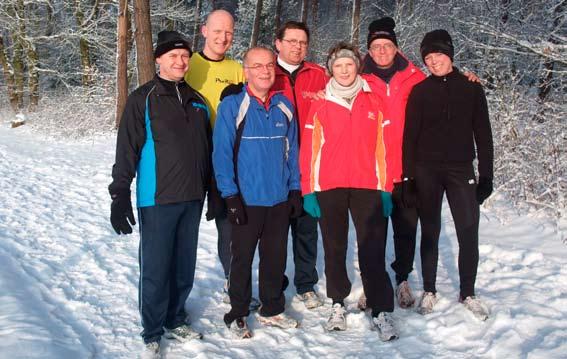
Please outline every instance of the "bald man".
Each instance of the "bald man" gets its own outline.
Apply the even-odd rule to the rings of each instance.
[[[203,50],[191,56],[191,71],[186,73],[185,80],[193,88],[203,95],[210,113],[211,127],[215,125],[217,109],[220,102],[220,96],[224,88],[229,85],[244,82],[244,76],[241,64],[225,55],[232,45],[234,33],[234,20],[231,14],[224,10],[215,10],[210,13],[201,29],[201,33],[205,40]],[[214,186],[208,195],[206,219],[211,221],[214,217],[218,233],[218,255],[223,268],[225,279],[228,279],[231,258],[230,249],[230,227],[227,217],[225,203]],[[251,309],[255,310],[260,306],[256,298],[252,298]],[[228,303],[227,285],[224,287],[224,301]]]

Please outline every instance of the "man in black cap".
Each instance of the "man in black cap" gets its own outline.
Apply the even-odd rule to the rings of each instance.
[[[446,194],[455,225],[459,245],[458,264],[460,280],[460,302],[478,318],[484,321],[488,316],[488,310],[475,295],[475,283],[479,257],[478,242],[479,206],[492,193],[493,163],[493,143],[485,93],[480,84],[468,81],[453,64],[454,49],[451,37],[445,30],[436,30],[426,34],[420,46],[421,55],[431,74],[427,79],[414,87],[408,100],[403,141],[403,175],[412,186],[404,186],[402,198],[406,201],[411,201],[417,197],[419,218],[421,225],[421,257],[424,292],[418,310],[422,314],[431,313],[437,301],[435,284],[438,258],[438,243],[441,226],[441,211],[443,198]],[[478,157],[478,181],[473,166],[474,157]]]
[[[117,234],[130,234],[135,223],[131,202],[130,187],[132,180],[136,177],[138,217],[140,224],[139,262],[140,266],[139,305],[143,328],[142,335],[146,347],[142,357],[159,358],[160,340],[165,331],[166,337],[183,341],[203,337],[187,325],[184,306],[193,285],[199,227],[204,198],[211,178],[211,135],[208,112],[203,98],[182,79],[188,69],[191,52],[189,42],[176,31],[163,31],[158,34],[158,39],[154,54],[160,70],[153,79],[130,94],[118,129],[116,155],[109,191],[112,199],[111,212],[111,223]]]
[[[388,16],[374,21],[369,26],[369,31],[367,41],[368,53],[364,60],[362,72],[370,75],[368,81],[373,91],[380,96],[385,107],[384,114],[384,136],[390,160],[389,169],[394,177],[394,188],[391,200],[383,202],[390,204],[396,258],[391,267],[396,271],[396,297],[399,305],[403,308],[411,307],[415,301],[408,282],[408,275],[413,269],[417,224],[417,211],[415,207],[406,207],[402,205],[401,200],[402,173],[401,164],[402,138],[404,125],[406,102],[409,94],[414,86],[426,77],[424,73],[408,60],[398,47],[394,20]],[[358,301],[361,309],[365,308],[365,295]],[[388,192],[383,194],[389,196]]]

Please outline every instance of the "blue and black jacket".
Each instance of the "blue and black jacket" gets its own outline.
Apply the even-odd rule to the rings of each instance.
[[[211,179],[211,164],[212,142],[208,111],[202,96],[183,81],[175,82],[165,80],[156,75],[154,79],[143,85],[129,95],[119,128],[117,139],[116,161],[112,170],[113,180],[108,189],[111,195],[129,190],[133,178],[137,176],[137,206],[142,207],[196,200],[203,200]]]
[[[290,190],[300,190],[298,156],[297,123],[294,119],[294,110],[288,99],[282,93],[275,93],[268,100],[268,105],[264,106],[259,100],[249,94],[246,85],[241,93],[225,97],[219,106],[213,136],[214,149],[213,154],[213,163],[217,186],[223,199],[240,193],[245,204],[249,206],[272,206],[287,201]],[[236,174],[234,163],[234,148],[237,135],[237,129],[242,122],[243,128],[237,153]]]

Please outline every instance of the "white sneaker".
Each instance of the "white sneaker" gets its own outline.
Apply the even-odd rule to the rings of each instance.
[[[318,307],[322,305],[323,303],[321,299],[319,297],[314,291],[310,291],[302,294],[296,294],[296,298],[304,303],[305,307],[308,309],[313,309]]]
[[[345,314],[346,312],[345,307],[338,303],[335,303],[332,307],[332,311],[330,316],[324,328],[328,331],[345,331],[347,328],[347,324]]]
[[[398,332],[395,327],[393,321],[394,323],[391,313],[387,312],[382,312],[376,317],[372,317],[373,324],[377,331],[378,331],[379,337],[382,341],[389,341],[397,339],[399,336]]]
[[[284,313],[280,313],[280,314],[268,317],[258,315],[257,318],[260,323],[266,326],[278,327],[282,329],[296,328],[300,325],[298,321],[288,316]]]
[[[192,328],[185,324],[184,324],[176,328],[170,329],[164,328],[164,336],[168,339],[175,339],[181,342],[186,342],[195,339],[202,339],[203,335],[193,330]]]
[[[434,306],[437,302],[438,301],[435,293],[431,292],[424,292],[422,296],[417,310],[420,314],[424,315],[429,314],[433,312],[433,308]]]
[[[252,338],[253,334],[251,330],[247,327],[246,317],[240,317],[235,320],[231,323],[229,327],[230,331],[231,332],[233,337],[237,339],[247,339]]]
[[[361,296],[359,298],[357,305],[359,309],[359,310],[364,311],[367,309],[367,299],[364,292],[363,292]]]
[[[158,341],[154,341],[146,344],[144,349],[140,356],[141,359],[159,359],[161,358],[160,349],[160,344]]]
[[[408,282],[406,281],[402,281],[398,286],[396,290],[396,296],[400,307],[405,309],[410,308],[414,305],[415,301],[415,300]]]
[[[479,299],[474,296],[468,296],[463,300],[459,300],[464,304],[465,308],[472,312],[475,317],[480,320],[484,321],[488,318],[489,314],[489,310]]]

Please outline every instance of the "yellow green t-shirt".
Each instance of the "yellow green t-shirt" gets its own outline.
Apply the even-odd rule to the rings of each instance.
[[[211,125],[214,126],[218,106],[220,102],[220,96],[225,87],[231,84],[236,84],[240,82],[244,82],[244,77],[242,65],[236,61],[225,57],[223,60],[217,61],[207,59],[200,53],[194,53],[191,58],[189,70],[185,75],[185,80],[189,85],[200,93],[205,99],[211,115]]]

